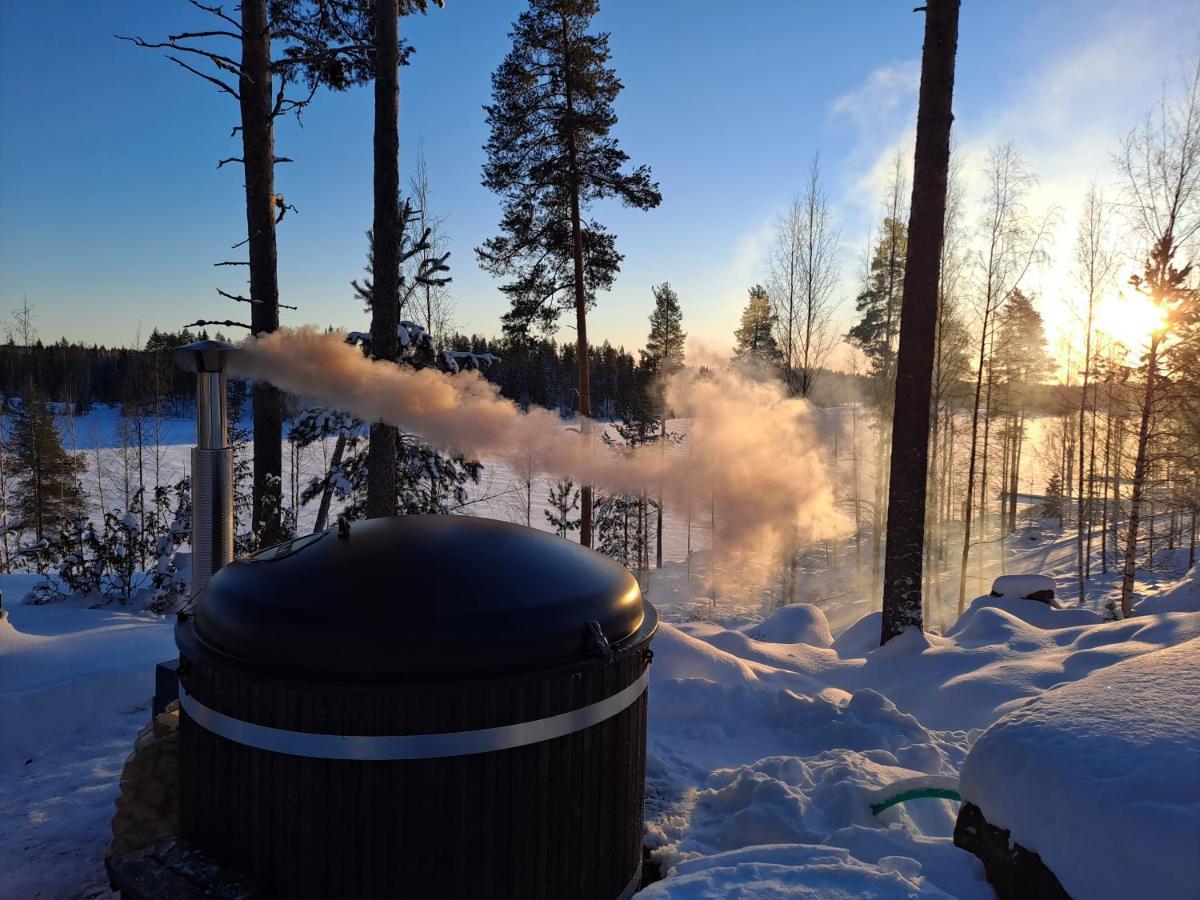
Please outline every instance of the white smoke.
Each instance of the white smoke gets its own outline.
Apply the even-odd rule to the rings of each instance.
[[[367,421],[382,421],[419,435],[437,449],[455,451],[484,461],[497,458],[612,492],[661,494],[670,509],[694,503],[713,509],[718,539],[728,549],[746,551],[770,550],[786,539],[816,540],[843,535],[847,526],[835,508],[832,487],[821,455],[820,440],[807,402],[785,396],[781,386],[731,371],[703,375],[689,368],[670,378],[665,386],[667,401],[677,415],[690,418],[690,452],[682,454],[654,444],[617,452],[598,439],[598,426],[568,431],[556,413],[538,408],[525,412],[498,394],[498,388],[474,371],[450,376],[432,369],[419,370],[368,359],[341,334],[305,326],[247,340],[230,360],[233,373],[264,381],[327,406],[343,409]]]

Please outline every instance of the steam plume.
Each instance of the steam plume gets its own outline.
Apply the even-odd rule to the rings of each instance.
[[[483,460],[495,458],[532,465],[538,471],[619,493],[660,492],[671,509],[687,503],[715,510],[717,537],[727,549],[766,549],[787,538],[816,539],[836,536],[845,530],[837,511],[807,402],[785,396],[781,387],[730,371],[705,377],[690,369],[671,377],[665,387],[669,405],[678,415],[692,418],[690,457],[652,444],[621,453],[602,444],[594,430],[568,431],[555,413],[537,408],[524,413],[475,371],[449,376],[432,369],[414,369],[367,359],[339,333],[304,327],[248,339],[230,361],[234,373],[264,381],[329,406],[343,409],[365,420],[386,422],[419,435],[437,449],[455,451]]]

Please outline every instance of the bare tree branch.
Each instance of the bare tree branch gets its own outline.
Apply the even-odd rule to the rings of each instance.
[[[217,267],[224,266],[249,266],[249,261],[222,261],[212,264]]]
[[[245,296],[232,294],[224,291],[220,289],[216,289],[218,294],[229,299],[250,304],[258,304],[262,302]],[[285,309],[297,310],[296,306],[279,303],[278,306]]]
[[[149,49],[170,49],[179,52],[191,53],[209,59],[217,68],[239,77],[246,77],[242,71],[238,62],[229,57],[209,51],[193,47],[170,40],[165,42],[148,42],[139,36],[132,37],[120,35],[114,35],[116,38],[130,42],[139,47]]]
[[[197,39],[216,36],[227,36],[241,41],[241,35],[233,32],[222,30],[214,30],[212,31],[186,32],[177,34],[169,35],[169,40],[174,41],[192,39]]]
[[[229,320],[220,321],[218,320],[203,320],[201,319],[183,326],[184,328],[216,326],[233,327],[237,327],[247,329],[248,331],[252,330],[251,326],[245,323]]]
[[[244,163],[244,159],[240,157],[228,157],[218,161],[217,168],[219,169],[228,163]]]
[[[240,102],[240,94],[234,89],[224,82],[219,79],[202,72],[188,65],[177,58],[168,54],[166,57],[188,71],[212,83],[223,91],[228,93]]]
[[[201,3],[196,0],[187,0],[190,4],[199,9],[214,15],[232,24],[237,30],[240,38],[242,31],[240,23],[236,20],[223,12],[223,7],[219,5],[213,6],[206,5]]]
[[[278,213],[276,220],[276,224],[280,223],[288,210],[298,213],[298,209],[292,204],[287,204],[282,194],[275,195],[275,203]]]

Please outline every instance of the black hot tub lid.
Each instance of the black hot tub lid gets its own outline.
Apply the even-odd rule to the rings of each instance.
[[[207,647],[251,665],[326,678],[454,677],[535,669],[597,651],[590,622],[597,623],[611,646],[631,637],[644,625],[643,600],[636,580],[619,563],[575,543],[541,531],[483,518],[448,516],[408,516],[355,522],[344,536],[334,529],[291,541],[228,564],[213,576],[197,603],[194,633]]]

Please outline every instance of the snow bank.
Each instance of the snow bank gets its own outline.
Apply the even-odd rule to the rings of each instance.
[[[1071,895],[1078,898],[1128,898],[1133,885],[1141,897],[1200,897],[1200,676],[1200,638],[1113,665],[1047,693],[998,721],[978,740],[962,768],[960,789],[963,797],[979,806],[991,824],[1011,831],[1013,840],[1040,855]]]

